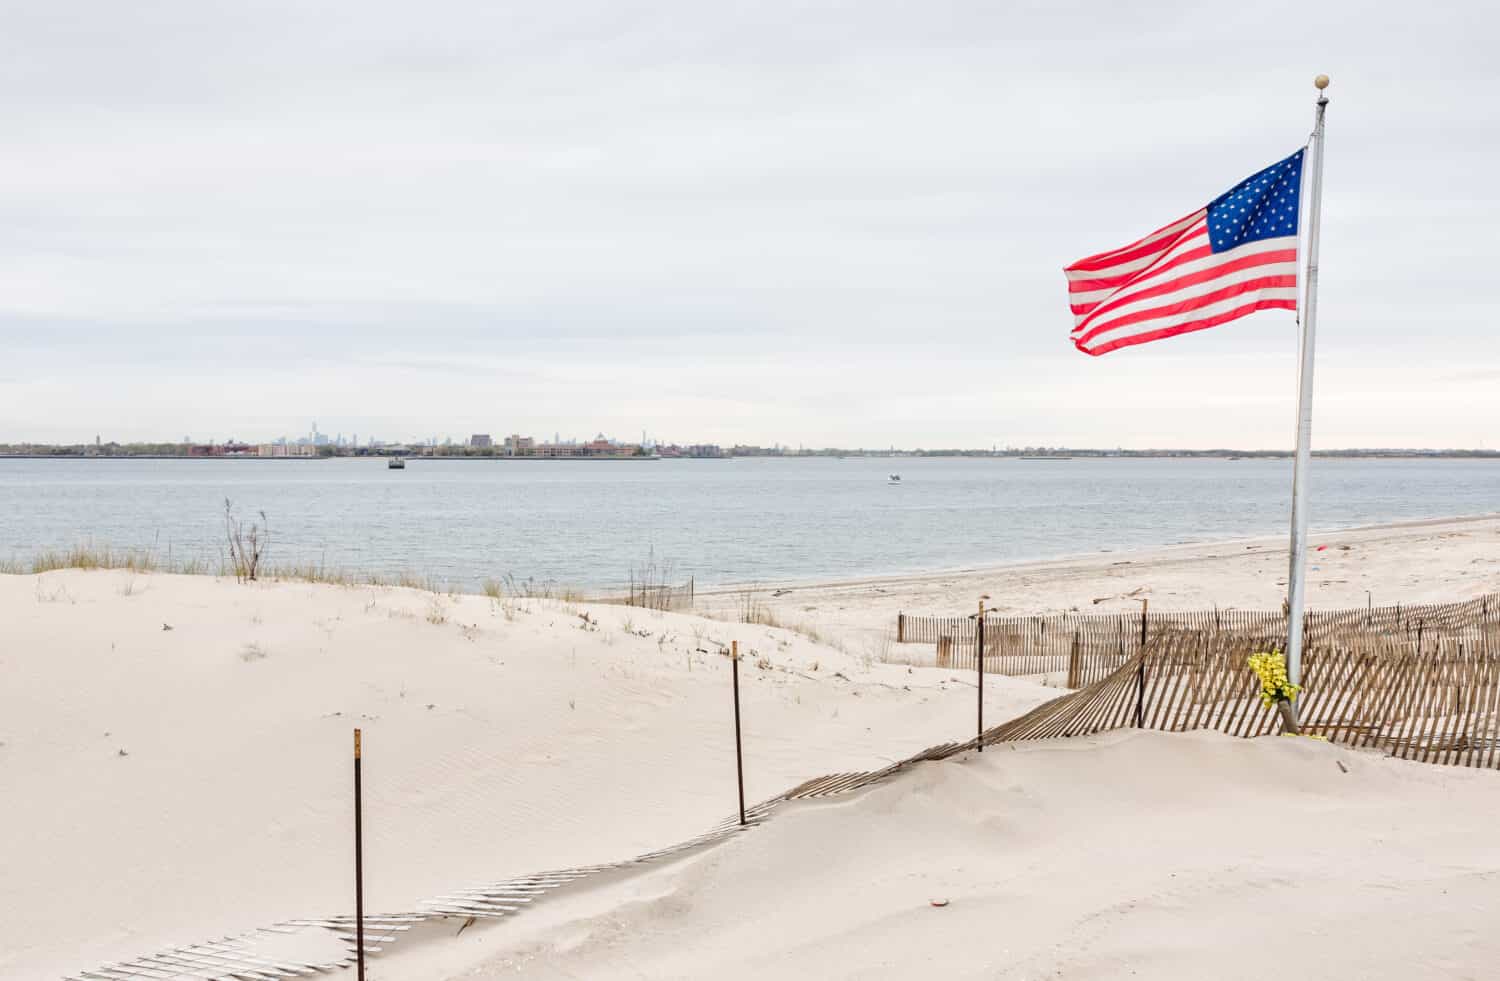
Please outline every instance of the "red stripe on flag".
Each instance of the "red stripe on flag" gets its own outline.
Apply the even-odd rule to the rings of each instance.
[[[1141,269],[1115,276],[1084,280],[1069,280],[1069,293],[1083,292],[1120,287],[1148,275],[1154,276],[1183,264],[1212,254],[1211,245],[1205,244],[1190,249],[1173,256],[1159,266],[1146,266]],[[1198,238],[1196,232],[1191,238]],[[1206,230],[1201,234],[1207,235]]]
[[[1097,279],[1069,280],[1069,293],[1123,286],[1146,276],[1154,276],[1187,262],[1202,258],[1212,254],[1212,246],[1204,244],[1173,255],[1168,259],[1165,253],[1159,261],[1160,265],[1152,264],[1133,271],[1110,277],[1102,277]],[[1207,237],[1207,227],[1186,237],[1177,244],[1181,245],[1200,237]]]
[[[1115,296],[1095,304],[1094,316],[1100,315],[1127,303],[1168,294],[1255,266],[1296,261],[1296,248],[1256,253],[1230,260],[1218,265],[1154,285],[1138,291]],[[1153,271],[1153,281],[1171,265]]]
[[[1169,236],[1125,252],[1080,260],[1067,268],[1067,272],[1095,272],[1106,271],[1114,267],[1141,259],[1159,255],[1169,250],[1186,236],[1200,234],[1197,230],[1198,226],[1191,226],[1176,236]],[[1206,224],[1201,227],[1201,234],[1207,233]]]
[[[1155,263],[1149,263],[1139,268],[1111,276],[1093,276],[1087,279],[1068,279],[1068,292],[1073,293],[1085,290],[1105,290],[1110,287],[1119,287],[1156,269]],[[1208,239],[1209,225],[1200,225],[1187,231],[1157,256],[1157,264],[1174,250],[1200,239]],[[1207,244],[1190,251],[1197,255],[1209,255],[1214,249]],[[1097,272],[1108,272],[1120,264],[1113,266],[1103,266]],[[1076,273],[1079,267],[1071,266],[1061,272]],[[1178,255],[1173,255],[1172,264],[1178,263]]]
[[[1296,301],[1287,299],[1262,299],[1216,316],[1156,330],[1122,337],[1093,348],[1086,347],[1084,341],[1076,340],[1075,345],[1082,353],[1098,356],[1120,348],[1149,342],[1185,333],[1214,327],[1263,309],[1296,309]]]
[[[1200,209],[1157,230],[1131,244],[1116,250],[1086,257],[1067,267],[1068,271],[1091,271],[1105,268],[1158,252],[1164,251],[1181,236],[1182,232],[1153,239],[1167,229],[1192,219],[1195,215],[1206,214],[1206,209]]]
[[[1076,344],[1085,343],[1102,332],[1198,309],[1241,294],[1267,288],[1296,287],[1296,274],[1257,278],[1167,305],[1131,313],[1095,326],[1080,337],[1074,339]]]
[[[1085,286],[1089,290],[1118,286],[1122,287],[1131,283],[1154,278],[1187,263],[1212,255],[1211,246],[1205,245],[1184,252],[1164,262],[1159,266],[1150,266],[1131,273],[1105,280],[1084,282],[1107,282],[1110,286]],[[1076,315],[1087,313],[1100,304],[1109,301],[1106,299],[1084,304],[1070,304],[1071,311]],[[1074,284],[1069,282],[1070,293]]]

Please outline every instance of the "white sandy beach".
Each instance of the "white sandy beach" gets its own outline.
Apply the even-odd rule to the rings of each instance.
[[[822,632],[869,645],[894,627],[896,613],[945,616],[969,614],[982,593],[1002,615],[1138,611],[1144,598],[1154,610],[1240,609],[1279,610],[1285,595],[1288,568],[1286,535],[1124,552],[1107,551],[1091,556],[899,577],[874,577],[840,582],[767,584],[698,593],[698,608],[730,615],[744,604],[746,589],[781,622],[813,624]],[[1384,525],[1311,534],[1308,568],[1308,606],[1324,609],[1461,600],[1500,591],[1500,514]]]
[[[717,650],[736,638],[741,643],[748,796],[755,801],[825,772],[873,767],[962,730],[972,717],[973,685],[821,647],[794,633],[618,607],[575,608],[547,600],[506,604],[406,590],[282,583],[245,585],[207,577],[64,571],[35,576],[0,576],[0,606],[8,629],[0,657],[0,778],[7,802],[0,861],[0,977],[31,980],[284,919],[343,911],[350,899],[350,730],[364,728],[370,910],[398,910],[472,880],[628,856],[696,834],[735,809],[735,783],[728,662]],[[1015,681],[989,689],[994,718],[1033,706],[1053,694]]]
[[[886,636],[896,612],[965,613],[981,588],[1013,612],[1123,608],[1144,591],[1157,609],[1276,604],[1285,561],[1271,543],[1235,543],[942,576],[798,589],[766,601],[817,624],[830,644],[787,630],[611,606],[429,594],[421,591],[73,570],[1,578],[0,785],[6,789],[0,852],[0,979],[39,979],[292,918],[351,912],[351,728],[366,732],[367,909],[399,912],[456,886],[534,871],[623,858],[698,834],[735,809],[727,643],[741,642],[748,798],[757,801],[821,773],[871,768],[972,731],[975,690],[969,677],[903,663]],[[376,962],[372,978],[538,977],[910,977],[931,969],[957,977],[1259,976],[1262,953],[1284,942],[1297,964],[1322,977],[1482,977],[1499,951],[1488,927],[1500,903],[1500,849],[1492,828],[1500,775],[1429,767],[1298,741],[1237,741],[1214,735],[1115,734],[934,763],[850,798],[789,806],[761,828],[705,851],[561,894],[514,920],[422,932]],[[1500,518],[1349,532],[1319,540],[1314,604],[1458,599],[1500,588]],[[998,723],[1058,694],[1022,680],[990,678],[985,715]]]

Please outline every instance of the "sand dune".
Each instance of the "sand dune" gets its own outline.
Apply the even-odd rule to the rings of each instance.
[[[1500,912],[1500,843],[1492,826],[1500,785],[1494,773],[1447,770],[1356,753],[1313,741],[1287,738],[1244,741],[1212,733],[1115,733],[1061,744],[1024,744],[920,768],[850,799],[790,805],[766,825],[699,856],[636,875],[449,945],[454,962],[467,939],[477,966],[432,974],[415,947],[382,965],[389,979],[546,977],[563,979],[818,978],[1268,978],[1488,978],[1500,954],[1493,918]]]
[[[948,674],[877,663],[863,650],[842,652],[786,631],[615,607],[580,608],[552,601],[497,602],[399,589],[237,583],[205,577],[70,571],[0,578],[6,635],[0,652],[0,781],[6,799],[0,865],[0,978],[34,979],[295,917],[348,912],[351,906],[350,741],[354,725],[366,732],[368,909],[394,912],[471,881],[624,857],[693,836],[735,809],[728,661],[717,652],[733,639],[741,643],[748,794],[753,801],[825,772],[875,767],[970,727],[975,689]],[[1054,693],[1006,680],[988,691],[988,710],[996,719],[1028,708]]]

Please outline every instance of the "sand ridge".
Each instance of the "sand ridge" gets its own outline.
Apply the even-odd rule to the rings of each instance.
[[[754,801],[830,771],[872,768],[948,737],[971,719],[975,688],[937,673],[877,662],[867,650],[838,650],[789,631],[617,607],[440,595],[411,590],[72,570],[0,579],[7,634],[0,657],[0,779],[9,801],[0,855],[0,977],[33,979],[297,917],[347,912],[350,902],[350,741],[356,724],[365,730],[367,909],[397,912],[462,885],[540,869],[614,860],[692,837],[733,810],[735,797],[728,661],[718,651],[734,639],[741,643],[748,796]],[[1027,709],[1056,693],[1019,681],[991,686],[986,697],[995,718]]]
[[[1292,738],[1243,741],[1213,733],[1169,734],[1125,731],[1060,743],[1015,744],[910,771],[851,799],[790,805],[766,826],[714,850],[574,898],[493,937],[496,947],[475,968],[430,976],[487,980],[540,973],[553,978],[862,978],[1262,978],[1279,963],[1299,977],[1485,977],[1500,948],[1490,924],[1500,904],[1500,848],[1487,815],[1500,801],[1500,781],[1490,772],[1442,770]],[[396,956],[385,968],[394,981],[418,978]]]

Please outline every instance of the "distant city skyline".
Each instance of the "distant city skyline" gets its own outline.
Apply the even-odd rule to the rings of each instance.
[[[556,432],[548,438],[516,433],[505,434],[471,433],[464,437],[446,433],[397,439],[324,432],[314,428],[303,434],[282,434],[266,438],[252,438],[184,435],[175,439],[120,440],[96,434],[94,439],[63,442],[31,440],[0,440],[0,452],[20,446],[52,447],[139,446],[281,446],[351,450],[429,449],[486,450],[502,456],[515,447],[579,446],[608,444],[619,447],[737,450],[790,455],[839,453],[910,454],[955,452],[968,455],[1013,454],[1018,452],[1107,454],[1155,452],[1195,454],[1213,453],[1288,454],[1289,448],[1222,445],[1184,446],[1144,446],[995,442],[986,446],[932,443],[907,444],[881,443],[852,445],[791,443],[773,440],[751,440],[725,444],[705,440],[665,439],[643,434],[640,441],[609,436],[601,430],[592,437],[564,436]],[[1438,453],[1496,455],[1500,450],[1484,446],[1371,445],[1321,446],[1314,453],[1355,454],[1365,452],[1400,454]]]
[[[119,440],[298,432],[310,418],[359,434],[640,431],[721,443],[780,441],[792,445],[1029,445],[1290,448],[1295,432],[1296,326],[1290,311],[1269,311],[1213,330],[1091,360],[1072,349],[1063,265],[1158,227],[1303,144],[1312,124],[1315,73],[1331,74],[1313,446],[1500,446],[1500,336],[1485,314],[1500,196],[1491,175],[1500,144],[1500,77],[1492,49],[1500,9],[1475,3],[1429,6],[1396,28],[1351,0],[1232,7],[1152,0],[1140,5],[701,4],[670,0],[647,7],[572,0],[516,11],[476,0],[230,6],[167,0],[149,6],[93,4],[86,17],[43,3],[8,9],[1,47],[8,124],[0,134],[0,346],[0,441],[87,442],[106,419]],[[1248,52],[1228,75],[1225,51]]]

